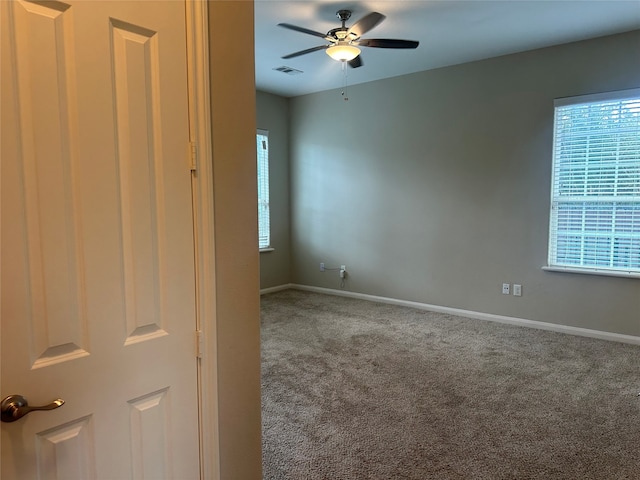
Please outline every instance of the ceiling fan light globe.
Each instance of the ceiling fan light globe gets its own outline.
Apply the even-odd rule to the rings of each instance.
[[[340,61],[350,61],[357,57],[360,53],[360,49],[354,46],[350,45],[333,45],[325,50],[328,55],[335,60]]]

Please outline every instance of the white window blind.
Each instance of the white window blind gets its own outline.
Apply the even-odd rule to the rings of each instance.
[[[264,130],[258,130],[257,135],[257,157],[258,187],[258,225],[259,249],[270,248],[270,220],[269,197],[269,159],[268,132]]]
[[[640,275],[640,89],[627,91],[555,100],[555,115],[549,249],[549,267],[565,268],[589,273],[606,272]]]

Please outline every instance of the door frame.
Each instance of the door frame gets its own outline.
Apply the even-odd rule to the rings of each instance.
[[[200,463],[200,479],[220,479],[220,462],[217,395],[218,389],[217,365],[215,247],[214,222],[213,168],[212,157],[209,58],[208,2],[200,0],[185,0],[186,18],[189,113],[189,133],[191,145],[195,147],[192,156],[195,166],[192,176],[192,190],[195,260],[196,288],[196,328],[199,332],[200,354],[198,361],[198,407]]]

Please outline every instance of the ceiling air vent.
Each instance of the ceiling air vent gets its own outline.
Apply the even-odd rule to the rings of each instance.
[[[284,73],[288,75],[296,75],[301,74],[304,72],[290,67],[285,66],[281,66],[279,67],[272,69],[283,73]]]

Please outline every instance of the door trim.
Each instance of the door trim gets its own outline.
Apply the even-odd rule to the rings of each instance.
[[[190,141],[196,148],[196,169],[192,175],[192,185],[196,286],[196,328],[201,331],[204,354],[198,360],[198,391],[200,463],[200,479],[220,479],[220,463],[217,394],[218,390],[216,324],[216,298],[213,175],[211,132],[209,61],[208,1],[186,0],[187,64],[188,76]]]

